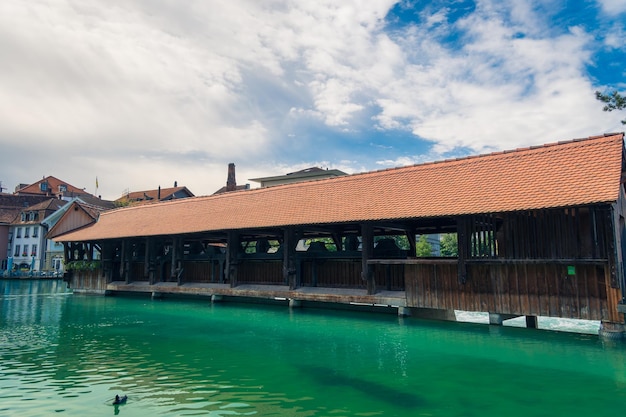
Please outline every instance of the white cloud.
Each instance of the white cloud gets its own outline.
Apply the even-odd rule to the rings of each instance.
[[[584,70],[589,63],[594,37],[574,26],[569,33],[555,35],[548,20],[539,15],[530,2],[479,0],[474,12],[453,23],[449,7],[423,12],[423,24],[412,23],[388,31],[384,22],[394,0],[353,1],[208,1],[92,0],[77,2],[60,0],[0,1],[0,62],[4,63],[0,83],[0,140],[4,154],[13,156],[2,166],[4,186],[12,188],[17,181],[34,181],[42,175],[56,175],[75,185],[90,184],[98,174],[103,195],[117,198],[124,188],[141,189],[178,181],[200,195],[210,193],[225,183],[227,162],[237,162],[239,179],[274,174],[283,163],[287,173],[326,161],[323,156],[305,154],[301,149],[317,149],[317,144],[301,144],[303,130],[325,129],[354,135],[362,130],[409,133],[434,145],[428,159],[461,148],[480,152],[601,133],[609,128],[620,130],[619,114],[604,114],[593,97],[594,88]],[[364,162],[352,159],[336,163],[336,167],[348,172],[365,170]],[[619,49],[623,28],[604,37],[606,46]],[[614,14],[624,11],[624,2],[602,1],[603,11]],[[424,155],[394,157],[386,161],[400,164],[424,160]],[[298,151],[297,160],[275,162],[276,155],[287,155],[290,147]],[[27,155],[34,168],[26,169],[18,156]],[[461,37],[462,44],[445,41],[450,34]]]
[[[616,15],[621,14],[626,12],[626,0],[598,0],[598,2],[605,13],[612,15]]]
[[[414,27],[405,33],[411,44],[421,38],[421,51],[426,53],[426,59],[421,59],[419,64],[406,66],[403,74],[381,91],[381,97],[377,102],[382,110],[376,118],[382,128],[409,127],[415,135],[436,142],[434,150],[439,155],[458,147],[480,152],[535,144],[539,141],[577,137],[580,132],[601,132],[610,122],[609,116],[603,115],[593,99],[593,88],[584,72],[584,65],[589,62],[591,37],[579,28],[572,28],[570,33],[556,37],[543,36],[514,36],[520,31],[526,34],[525,27],[533,25],[532,13],[526,9],[518,12],[518,27],[512,27],[490,7],[483,7],[484,11],[475,13],[460,22],[460,27],[466,31],[469,41],[458,51],[442,49],[423,28]],[[529,32],[538,32],[535,26]],[[597,115],[592,120],[589,114]]]

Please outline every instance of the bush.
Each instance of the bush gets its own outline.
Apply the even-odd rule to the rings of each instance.
[[[95,261],[82,260],[78,261],[72,261],[65,264],[65,269],[68,271],[92,271],[96,270],[100,268],[100,261]]]

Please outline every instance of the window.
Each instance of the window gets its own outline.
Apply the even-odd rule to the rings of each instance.
[[[33,221],[34,219],[34,212],[29,212],[28,215],[28,219],[29,221]]]
[[[24,245],[23,247],[22,256],[28,256],[28,251],[29,245]]]
[[[20,256],[20,245],[16,245],[15,248],[14,256],[16,256],[14,257]]]
[[[22,222],[26,221],[26,213],[22,212],[21,215],[21,220]]]
[[[61,192],[62,193],[67,191],[67,186],[65,185],[59,185],[59,192]]]
[[[18,229],[17,227],[16,238],[21,238],[22,229],[20,226]]]
[[[39,228],[38,226],[34,226],[33,228],[33,232],[32,237],[38,237],[38,232]]]
[[[30,237],[30,227],[25,227],[24,236],[26,238]]]
[[[31,256],[37,256],[37,246],[38,245],[34,244],[32,246],[31,252]]]
[[[43,191],[47,191],[48,189],[48,184],[47,182],[44,182],[40,183],[40,190]]]

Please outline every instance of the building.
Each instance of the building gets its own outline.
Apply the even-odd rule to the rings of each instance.
[[[46,238],[47,228],[44,223],[46,218],[68,203],[63,200],[55,198],[50,198],[43,202],[28,207],[21,210],[19,214],[11,224],[9,233],[11,244],[8,255],[7,270],[11,271],[35,273],[45,269],[46,254],[48,243]]]
[[[186,186],[178,186],[176,181],[174,182],[174,186],[169,188],[161,188],[160,185],[157,189],[132,192],[126,193],[121,197],[114,201],[119,206],[132,205],[165,201],[184,198],[194,197],[194,195]]]
[[[92,195],[84,190],[86,189],[81,189],[52,176],[48,176],[32,184],[20,184],[15,189],[14,195],[23,196],[44,196],[49,198],[52,197],[60,199],[63,198],[69,198],[86,195],[90,196]]]
[[[322,169],[318,167],[312,167],[283,175],[250,179],[252,181],[260,183],[262,188],[305,181],[310,181],[336,177],[347,175],[346,173],[336,169],[328,170],[330,169]]]
[[[40,203],[49,199],[49,197],[43,196],[20,196],[4,193],[0,193],[0,271],[4,271],[7,269],[8,259],[13,254],[11,253],[13,236],[10,232],[12,223],[19,215],[24,208]]]
[[[20,221],[25,209],[40,203],[54,199],[69,201],[73,197],[80,196],[84,199],[95,199],[95,197],[85,191],[53,176],[47,176],[32,184],[21,184],[16,186],[14,194],[0,193],[0,270],[4,271],[8,269],[9,259],[14,257],[16,247],[14,241],[17,231],[13,224]],[[36,242],[31,234],[36,233],[39,238],[40,226],[35,229],[35,223],[29,226],[29,243],[20,242],[20,258],[24,258],[23,253],[25,243],[31,252],[34,244],[37,252],[45,251],[40,242]],[[40,210],[34,210],[40,220],[44,220],[39,216]],[[24,240],[23,234],[27,229],[21,229],[22,239]],[[25,263],[20,259],[23,268]],[[40,259],[34,263],[39,265]],[[32,258],[27,264],[32,264]]]
[[[248,190],[250,189],[250,184],[241,185],[237,185],[236,181],[235,166],[234,162],[228,165],[228,169],[226,185],[222,187],[213,193],[214,195],[221,194],[228,192]]]
[[[53,272],[60,274],[64,272],[64,267],[65,249],[63,245],[52,240],[57,235],[85,227],[96,222],[100,213],[112,209],[116,207],[114,202],[88,196],[81,196],[71,200],[61,208],[45,218],[41,225],[47,229],[46,240],[46,248],[44,264],[44,270]]]

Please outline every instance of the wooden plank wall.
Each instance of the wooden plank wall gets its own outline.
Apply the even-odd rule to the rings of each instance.
[[[330,287],[339,288],[365,288],[366,284],[361,277],[362,263],[360,259],[320,259],[316,260],[304,260],[300,262],[300,286],[307,286]],[[317,283],[314,279],[314,270],[317,277]]]
[[[283,266],[282,260],[247,260],[237,265],[237,278],[238,284],[265,284],[288,285],[284,281],[282,270]]]
[[[130,268],[129,275],[132,281],[148,282],[148,277],[144,275],[144,262],[132,262]]]
[[[567,266],[562,264],[539,263],[535,264],[476,264],[468,265],[468,280],[464,286],[457,282],[457,266],[453,264],[437,264],[433,265],[413,264],[405,265],[405,273],[407,304],[412,307],[477,311],[507,314],[560,317],[567,318],[596,320],[623,321],[616,313],[616,308],[610,308],[606,290],[612,290],[607,284],[604,266],[584,264],[575,265],[576,275],[568,275]]]
[[[70,280],[70,288],[77,290],[89,290],[102,291],[106,290],[107,283],[106,278],[102,275],[101,271],[97,270],[98,271],[73,271]]]
[[[217,261],[183,261],[183,269],[182,280],[185,282],[210,283],[215,283],[219,282],[220,276],[220,263]]]

